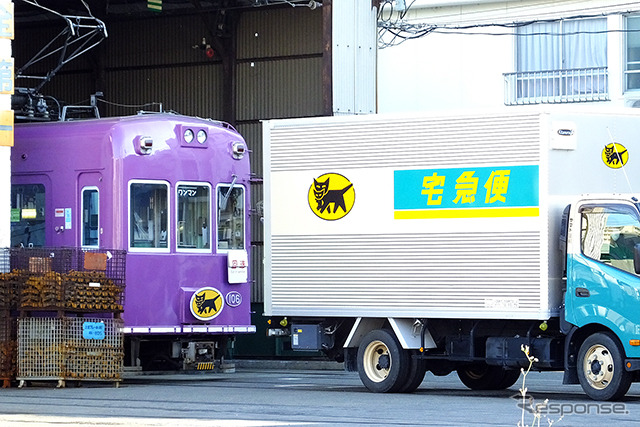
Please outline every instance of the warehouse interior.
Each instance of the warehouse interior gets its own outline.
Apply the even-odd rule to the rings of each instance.
[[[14,2],[15,34],[12,48],[15,61],[15,93],[12,104],[17,120],[49,120],[59,118],[65,105],[66,114],[103,117],[135,114],[139,111],[172,111],[182,114],[226,121],[236,127],[246,140],[252,157],[253,188],[251,205],[256,208],[256,219],[252,225],[252,305],[258,334],[236,343],[236,355],[256,356],[286,355],[282,341],[264,338],[265,319],[261,316],[263,276],[262,268],[263,248],[260,216],[262,164],[261,121],[266,119],[320,116],[354,112],[335,107],[333,94],[334,37],[332,1],[284,0],[72,0],[63,2],[52,0],[18,0]]]

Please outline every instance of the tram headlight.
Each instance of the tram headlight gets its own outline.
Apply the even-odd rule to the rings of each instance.
[[[146,155],[151,154],[153,147],[153,139],[149,136],[138,136],[134,141],[135,148],[137,153],[142,155]]]
[[[201,144],[205,143],[207,139],[207,133],[205,130],[201,129],[197,132],[197,141]]]
[[[234,159],[242,159],[245,153],[246,149],[245,143],[238,141],[232,143],[232,152]]]
[[[192,142],[194,138],[194,134],[193,130],[189,129],[186,129],[183,136],[186,143],[190,143]]]

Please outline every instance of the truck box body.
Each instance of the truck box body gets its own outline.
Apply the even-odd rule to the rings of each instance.
[[[582,193],[630,193],[638,177],[635,153],[640,151],[640,115],[627,109],[625,113],[572,112],[512,109],[507,112],[412,116],[380,115],[272,120],[264,123],[265,167],[265,314],[277,316],[491,319],[546,319],[558,315],[562,303],[563,271],[559,231],[563,208]],[[618,167],[628,160],[622,174]]]

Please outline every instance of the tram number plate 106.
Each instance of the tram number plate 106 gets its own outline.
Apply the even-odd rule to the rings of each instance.
[[[83,322],[83,339],[89,339],[104,340],[106,335],[105,334],[105,324],[101,322]]]

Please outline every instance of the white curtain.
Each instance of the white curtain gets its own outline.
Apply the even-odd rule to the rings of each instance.
[[[565,95],[577,95],[583,93],[606,93],[606,81],[602,73],[587,71],[565,71],[583,68],[607,67],[607,49],[606,18],[568,20],[557,22],[541,22],[519,27],[517,41],[517,72],[536,72],[536,75],[524,76],[520,81],[519,96],[528,97],[539,97]]]
[[[559,70],[562,65],[561,39],[558,35],[561,31],[559,22],[544,22],[540,23],[536,23],[518,28],[517,49],[517,71],[522,72]]]

